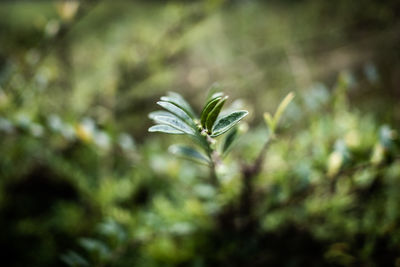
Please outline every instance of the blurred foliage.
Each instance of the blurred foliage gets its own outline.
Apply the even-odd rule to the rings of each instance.
[[[267,1],[98,1],[5,1],[0,4],[0,213],[2,263],[6,266],[299,266],[400,266],[400,136],[400,78],[399,2],[394,0],[338,1],[299,0]],[[209,169],[169,155],[168,145],[189,140],[146,132],[151,123],[146,114],[156,108],[154,102],[167,91],[176,91],[184,95],[199,114],[206,97],[205,89],[217,80],[231,97],[227,102],[234,109],[244,108],[250,112],[239,129],[241,133],[218,171],[219,188],[209,183]],[[263,114],[273,114],[279,102],[291,90],[297,95],[281,118],[276,140],[268,145],[264,158],[258,156],[271,133],[264,121]],[[261,159],[259,173],[248,169],[257,159]]]

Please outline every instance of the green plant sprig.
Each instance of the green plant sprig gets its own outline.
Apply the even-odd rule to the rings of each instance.
[[[274,115],[273,116],[268,112],[264,113],[264,119],[270,131],[271,138],[275,138],[276,131],[282,116],[285,111],[295,96],[294,92],[290,92],[280,103]]]
[[[215,177],[215,167],[221,162],[220,155],[227,152],[233,143],[237,136],[236,131],[230,131],[241,120],[249,113],[245,110],[239,110],[233,111],[225,115],[221,114],[222,109],[228,97],[221,92],[212,93],[208,98],[199,116],[193,110],[189,103],[180,95],[171,91],[167,96],[164,96],[156,103],[165,110],[154,111],[149,114],[149,118],[157,124],[149,128],[149,132],[157,132],[186,135],[193,139],[200,147],[203,151],[200,151],[195,148],[182,145],[174,145],[170,147],[169,151],[175,154],[206,165],[210,166]],[[228,134],[223,141],[222,151],[217,151],[216,138],[228,132],[236,133],[234,134]]]

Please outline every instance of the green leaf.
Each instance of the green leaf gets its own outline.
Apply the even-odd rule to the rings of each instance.
[[[210,133],[212,133],[212,129],[214,124],[215,123],[222,108],[225,103],[226,99],[229,97],[225,96],[218,102],[208,115],[207,118],[206,123],[206,127]]]
[[[274,135],[275,131],[277,128],[280,121],[281,117],[286,109],[293,99],[295,95],[293,92],[290,92],[281,102],[278,107],[273,117],[268,112],[264,113],[264,119],[269,128],[271,134]]]
[[[238,131],[237,127],[234,127],[228,134],[225,138],[224,141],[222,149],[222,151],[224,154],[229,151],[234,141],[237,139],[238,135]]]
[[[154,119],[155,122],[159,124],[171,126],[172,127],[187,134],[195,135],[195,131],[183,121],[180,119],[176,117],[164,116],[156,116]]]
[[[147,130],[150,132],[161,132],[171,134],[184,134],[184,132],[178,130],[170,126],[166,125],[154,125]]]
[[[395,130],[391,129],[388,125],[384,125],[380,127],[379,132],[379,140],[382,145],[385,149],[392,149],[394,146],[394,142],[396,138],[396,134]]]
[[[154,111],[149,113],[148,116],[150,119],[155,120],[153,119],[157,116],[175,116],[175,115],[169,112],[160,110],[158,111]]]
[[[224,96],[224,93],[220,92],[217,92],[213,94],[208,98],[207,103],[207,104],[213,100],[217,98],[220,98]]]
[[[225,116],[220,118],[215,124],[213,128],[211,137],[215,137],[220,135],[224,133],[230,129],[235,125],[248,114],[248,111],[242,110],[244,111],[235,111]]]
[[[178,94],[174,92],[170,92],[169,91],[168,96],[165,96],[161,97],[161,100],[167,102],[171,103],[175,105],[183,110],[192,118],[196,118],[196,116],[193,110],[186,100],[179,94]]]
[[[293,99],[295,95],[293,92],[290,92],[281,102],[278,107],[276,112],[274,116],[275,126],[279,124],[280,119],[282,115],[290,103]]]
[[[210,100],[206,106],[204,108],[201,114],[201,124],[205,129],[207,117],[208,115],[219,101],[220,101],[222,97],[217,97],[215,98]]]
[[[102,241],[96,239],[90,238],[80,238],[79,240],[79,244],[87,251],[94,254],[97,254],[100,258],[102,260],[109,258],[111,254],[111,252],[108,246]]]
[[[169,148],[169,151],[173,154],[192,160],[196,162],[208,165],[209,163],[209,161],[207,157],[198,151],[190,147],[185,146],[181,145],[174,145]]]
[[[175,115],[182,120],[186,122],[186,124],[194,129],[197,129],[193,121],[184,110],[183,110],[177,106],[169,102],[161,101],[159,101],[156,103],[173,114]]]
[[[67,264],[69,266],[90,266],[87,260],[83,257],[74,251],[68,251],[68,252],[62,255],[61,256],[61,260]]]
[[[264,112],[264,119],[267,125],[268,126],[271,133],[272,135],[275,131],[275,121],[272,117],[270,113],[266,112],[265,114]]]
[[[195,130],[197,129],[197,128],[186,122],[182,120],[177,116],[176,115],[166,111],[156,111],[149,113],[148,117],[154,121],[154,122],[158,123],[156,119],[158,117],[168,117],[172,119],[178,119],[180,120],[188,126],[186,127],[190,127]],[[162,124],[164,124],[163,122]]]
[[[180,134],[186,133],[187,132],[181,129],[176,129],[177,127],[172,126],[174,125],[169,125],[168,123],[162,122],[161,123],[159,118],[160,116],[164,122],[165,118],[166,117],[168,117],[171,121],[174,120],[178,120],[183,123],[185,123],[185,122],[179,119],[176,115],[166,111],[154,111],[149,114],[149,118],[156,122],[166,126],[168,125],[168,126],[173,128],[173,130],[169,129],[165,130],[164,128],[157,127],[153,128],[153,127],[150,129],[157,131]],[[185,128],[191,127],[187,123]],[[176,132],[176,130],[180,131],[178,132]],[[190,131],[191,133],[193,132],[191,131]]]

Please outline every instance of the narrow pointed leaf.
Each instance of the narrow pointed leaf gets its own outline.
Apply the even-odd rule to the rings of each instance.
[[[222,151],[224,154],[229,151],[229,150],[234,142],[237,138],[239,134],[238,135],[238,131],[237,127],[236,127],[232,129],[225,138],[222,149]]]
[[[171,103],[175,105],[183,110],[192,118],[196,118],[196,116],[193,110],[188,102],[179,94],[173,92],[169,92],[168,95],[169,96],[165,96],[161,97],[161,100],[164,101]]]
[[[290,92],[281,102],[278,107],[276,112],[274,116],[275,126],[278,125],[279,122],[282,115],[290,103],[293,99],[295,95],[293,92]]]
[[[207,96],[207,100],[205,106],[206,106],[212,101],[217,98],[221,98],[225,95],[224,94],[223,92],[216,92],[212,94],[208,97]]]
[[[214,124],[215,123],[222,108],[225,103],[225,102],[228,97],[226,96],[220,100],[211,111],[208,115],[206,121],[206,126],[210,133],[212,133],[212,129]]]
[[[177,116],[169,112],[160,110],[158,111],[154,111],[148,114],[148,117],[153,120],[155,120],[153,119],[157,116]]]
[[[174,92],[168,92],[168,96],[174,99],[176,103],[177,104],[182,107],[190,113],[189,115],[192,115],[193,118],[196,117],[195,113],[192,108],[190,104],[179,94]]]
[[[156,116],[154,119],[155,122],[161,124],[170,126],[176,129],[185,133],[194,135],[195,133],[195,131],[183,121],[180,119],[176,117],[175,118],[168,116]]]
[[[244,111],[236,111],[229,114],[219,119],[215,124],[212,131],[212,135],[210,136],[214,137],[218,136],[224,133],[230,129],[235,125],[248,114],[248,112],[243,110]]]
[[[169,148],[170,153],[196,162],[208,165],[209,163],[209,161],[206,156],[201,153],[193,148],[181,145],[174,145]]]
[[[220,98],[224,96],[224,93],[220,92],[217,92],[213,94],[208,98],[207,103],[208,103],[216,98]]]
[[[221,99],[221,97],[217,97],[208,102],[208,103],[204,108],[201,114],[201,124],[205,129],[207,117],[209,114]]]
[[[169,102],[162,101],[158,101],[157,104],[159,105],[170,112],[175,115],[182,120],[188,125],[194,129],[196,129],[196,127],[193,121],[184,110],[183,110],[177,106]]]
[[[184,132],[178,130],[170,126],[166,125],[154,125],[147,130],[150,132],[159,132],[171,134],[184,134]]]

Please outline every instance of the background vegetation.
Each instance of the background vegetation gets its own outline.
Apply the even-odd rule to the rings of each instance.
[[[400,172],[399,133],[400,123],[400,4],[397,0],[331,1],[306,0],[236,1],[93,1],[3,1],[0,5],[0,216],[2,263],[6,266],[358,266],[400,266]],[[179,92],[200,112],[209,87],[217,81],[229,97],[228,104],[250,110],[241,126],[242,135],[219,171],[219,189],[209,183],[209,170],[205,167],[168,154],[168,146],[176,141],[190,143],[190,139],[146,132],[151,123],[146,114],[156,109],[156,101],[169,90]],[[278,140],[270,145],[259,173],[248,180],[243,169],[255,160],[270,133],[263,119],[264,112],[273,112],[281,100],[291,90],[297,95],[286,112],[278,133]]]

